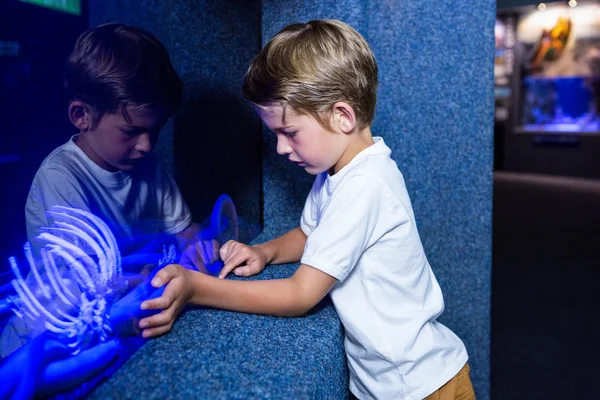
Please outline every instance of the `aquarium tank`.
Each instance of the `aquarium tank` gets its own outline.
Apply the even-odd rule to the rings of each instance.
[[[586,77],[535,77],[531,76],[523,79],[523,100],[522,125],[524,130],[539,131],[570,132],[595,132],[600,131],[600,117],[595,107],[597,99],[592,90],[591,80]]]

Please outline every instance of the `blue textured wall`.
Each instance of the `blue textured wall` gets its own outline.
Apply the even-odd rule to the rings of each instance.
[[[373,134],[383,136],[405,177],[426,252],[445,295],[446,309],[441,320],[463,339],[469,351],[472,377],[479,400],[489,398],[490,301],[491,287],[491,234],[493,139],[493,71],[495,4],[494,0],[481,0],[474,9],[472,1],[462,0],[449,3],[412,1],[324,1],[316,2],[263,0],[263,44],[288,23],[333,17],[349,23],[365,36],[374,51],[380,70],[380,86]],[[279,232],[298,225],[300,213],[313,178],[276,155],[273,134],[263,132],[265,227],[268,231]]]
[[[209,215],[213,205],[220,193],[228,193],[233,198],[239,213],[250,226],[258,225],[261,217],[261,173],[259,121],[241,95],[241,81],[250,61],[259,49],[259,2],[250,0],[198,1],[175,1],[143,0],[137,1],[89,0],[90,27],[109,22],[120,22],[145,28],[158,37],[168,50],[175,68],[184,82],[184,99],[181,107],[171,122],[162,131],[157,150],[168,170],[174,171],[175,176],[196,220],[200,222]]]

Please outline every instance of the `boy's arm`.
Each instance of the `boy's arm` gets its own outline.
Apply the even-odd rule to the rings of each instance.
[[[140,320],[139,327],[143,329],[142,336],[147,337],[158,336],[170,330],[177,316],[188,302],[199,305],[241,312],[290,317],[303,315],[313,307],[329,292],[336,282],[335,278],[315,268],[302,264],[293,276],[287,279],[252,281],[223,280],[189,270],[174,264],[166,267],[157,273],[151,284],[156,288],[168,284],[162,296],[142,303],[141,308],[145,310],[162,309],[160,313]]]
[[[247,281],[232,280],[206,279],[195,274],[191,277],[192,289],[191,303],[211,307],[241,312],[289,317],[300,316],[306,313],[313,307],[326,295],[336,282],[335,278],[313,267],[302,264],[292,277],[286,279]]]
[[[244,244],[233,240],[226,243],[220,249],[220,257],[225,263],[219,274],[219,278],[223,279],[231,272],[239,276],[248,276],[255,275],[261,272],[267,264],[278,264],[298,262],[302,255],[307,237],[300,228],[296,228],[273,240],[258,245],[250,246]]]
[[[264,253],[267,264],[282,264],[299,262],[302,256],[306,242],[307,237],[300,227],[294,229],[289,231],[277,238],[261,244],[253,246]]]

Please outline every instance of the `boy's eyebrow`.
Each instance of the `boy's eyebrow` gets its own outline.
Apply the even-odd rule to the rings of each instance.
[[[140,126],[126,123],[124,124],[119,124],[120,127],[123,128],[138,130],[145,130],[155,128],[157,127],[144,126]],[[156,126],[160,128],[161,128],[165,126],[167,121],[162,122],[162,121]]]
[[[279,131],[287,129],[292,127],[292,125],[288,125],[286,126],[276,127],[271,130],[275,131]]]
[[[120,124],[120,127],[124,128],[133,129],[145,129],[144,127],[136,126],[137,125],[125,124]]]

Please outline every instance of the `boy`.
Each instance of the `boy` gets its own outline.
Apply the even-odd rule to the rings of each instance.
[[[153,35],[139,28],[118,24],[106,24],[85,32],[78,38],[66,64],[65,86],[69,99],[68,113],[70,120],[80,133],[55,150],[44,160],[34,178],[25,207],[28,240],[32,245],[34,256],[39,257],[40,244],[36,239],[42,228],[53,224],[45,214],[54,204],[86,210],[100,217],[108,224],[118,241],[121,253],[126,256],[135,252],[160,253],[168,236],[174,235],[180,250],[184,250],[180,263],[204,271],[204,265],[214,262],[216,250],[211,242],[210,250],[195,240],[198,230],[174,180],[161,167],[157,158],[152,152],[162,127],[177,109],[181,101],[183,84],[173,67],[165,48]],[[24,343],[31,334],[21,321],[13,318],[1,336],[0,347],[2,358]]]
[[[442,293],[424,253],[416,227],[415,219],[403,178],[382,138],[372,137],[370,129],[376,104],[377,66],[369,46],[359,33],[340,21],[313,21],[286,27],[266,45],[252,62],[244,80],[244,92],[267,127],[277,135],[277,152],[317,177],[306,202],[299,227],[274,240],[251,247],[234,241],[227,242],[220,250],[224,265],[220,279],[232,271],[237,275],[246,276],[260,273],[266,264],[302,262],[295,274],[287,279],[249,282],[218,279],[171,265],[158,272],[152,282],[156,288],[168,283],[162,297],[142,303],[142,309],[164,309],[160,313],[140,321],[143,337],[154,336],[167,332],[181,307],[188,302],[243,312],[288,316],[304,315],[329,292],[345,329],[345,346],[350,373],[350,390],[356,398],[365,399],[473,399],[466,350],[461,340],[436,320],[444,308]]]

